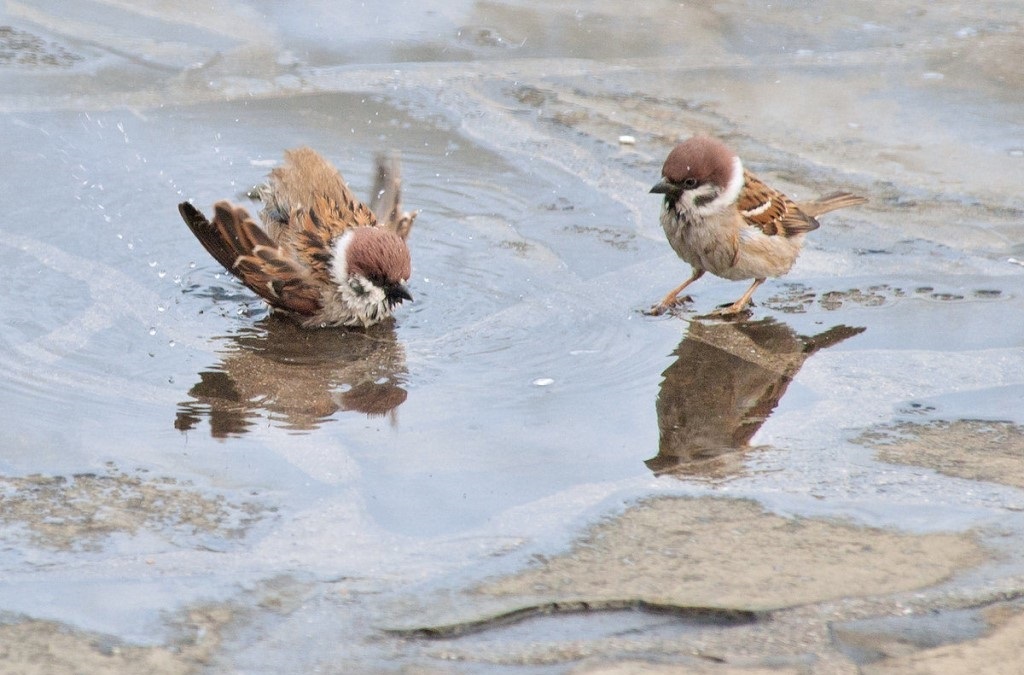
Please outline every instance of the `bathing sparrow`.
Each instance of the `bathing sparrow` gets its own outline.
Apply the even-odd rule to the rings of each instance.
[[[398,303],[412,299],[406,285],[411,273],[411,260],[406,240],[417,213],[402,212],[398,158],[378,158],[377,180],[370,208],[356,199],[338,171],[316,151],[305,147],[286,151],[284,164],[270,172],[267,183],[254,188],[248,195],[264,204],[260,216],[263,226],[256,224],[245,209],[223,200],[215,204],[212,222],[187,201],[178,205],[181,216],[202,245],[223,266],[268,303],[272,310],[292,317],[304,327],[370,326],[390,316]]]

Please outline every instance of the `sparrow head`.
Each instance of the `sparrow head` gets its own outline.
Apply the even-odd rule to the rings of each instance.
[[[331,274],[337,284],[340,299],[354,311],[364,325],[369,325],[391,314],[395,306],[406,300],[412,301],[412,297],[405,285],[411,274],[411,256],[405,240],[395,233],[379,227],[356,227],[348,230],[335,241]]]
[[[650,193],[665,194],[666,203],[674,205],[684,198],[684,206],[699,211],[712,211],[735,201],[743,184],[743,170],[741,161],[730,149],[718,140],[704,136],[694,136],[675,147],[668,156],[662,168],[662,180],[651,188]]]

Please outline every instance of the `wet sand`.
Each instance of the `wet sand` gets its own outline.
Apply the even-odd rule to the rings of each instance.
[[[357,3],[144,3],[19,1],[0,9],[0,119],[7,139],[0,183],[9,202],[0,248],[8,279],[0,328],[4,437],[0,468],[0,670],[32,672],[1016,673],[1022,631],[1024,351],[1019,325],[1024,287],[1024,108],[1020,68],[1024,10],[1008,0],[953,7],[861,3],[565,6],[516,2],[366,7]],[[394,147],[403,153],[406,207],[423,210],[412,234],[414,303],[372,331],[303,332],[277,319],[208,257],[175,213],[177,201],[241,200],[291,146],[311,144],[337,164],[358,195],[368,195],[374,153]],[[826,215],[791,273],[760,288],[751,315],[736,323],[696,318],[741,294],[744,284],[702,278],[683,310],[653,319],[640,312],[690,273],[664,242],[650,189],[672,144],[698,131],[723,137],[766,180],[801,200],[842,188],[869,197],[869,205]]]

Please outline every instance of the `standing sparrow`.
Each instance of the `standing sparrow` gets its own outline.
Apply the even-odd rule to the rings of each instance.
[[[690,278],[667,294],[649,313],[657,316],[676,304],[678,295],[707,271],[730,280],[755,279],[740,299],[714,314],[736,315],[747,306],[755,290],[769,277],[781,276],[790,270],[802,247],[805,234],[819,227],[816,217],[829,211],[865,203],[866,199],[849,193],[837,192],[815,201],[797,204],[744,169],[741,159],[717,139],[697,135],[674,147],[663,165],[661,180],[649,192],[665,195],[660,220],[669,242],[677,254],[694,268]]]
[[[411,275],[411,262],[406,240],[417,213],[401,212],[400,178],[397,158],[378,159],[377,181],[371,202],[374,211],[355,198],[338,171],[318,153],[307,147],[286,151],[284,164],[270,172],[268,182],[253,189],[248,195],[264,203],[260,216],[264,227],[257,226],[245,209],[223,200],[215,204],[212,223],[188,201],[178,205],[181,216],[204,247],[223,266],[267,302],[273,311],[289,315],[305,327],[370,326],[390,316],[396,304],[412,299],[405,285]]]

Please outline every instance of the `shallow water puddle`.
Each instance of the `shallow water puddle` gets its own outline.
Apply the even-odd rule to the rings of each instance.
[[[0,184],[9,198],[0,247],[7,283],[0,326],[0,411],[6,431],[0,456],[0,630],[25,650],[7,656],[23,664],[43,653],[114,672],[408,667],[613,672],[616,663],[793,667],[832,673],[891,654],[863,620],[993,608],[978,625],[1015,631],[1014,608],[996,612],[999,599],[1019,592],[1022,497],[1011,467],[1021,419],[1020,266],[1023,204],[1009,187],[1020,166],[1019,102],[1007,100],[1020,10],[995,1],[947,13],[932,8],[777,7],[753,21],[748,6],[542,9],[517,2],[411,7],[384,17],[377,6],[230,2],[160,6],[25,0],[0,11],[1,122],[6,141]],[[365,197],[375,152],[395,147],[403,153],[406,207],[423,210],[411,235],[414,296],[392,323],[364,332],[303,332],[277,319],[208,257],[177,216],[176,203],[243,199],[289,146],[319,148]],[[738,284],[710,279],[693,288],[693,302],[675,316],[650,319],[639,312],[689,273],[664,242],[649,188],[671,143],[695,131],[717,134],[742,151],[746,165],[798,198],[849,188],[873,200],[822,224],[789,277],[767,282],[747,322],[695,320],[739,292]],[[937,622],[933,644],[976,637],[945,634]]]

